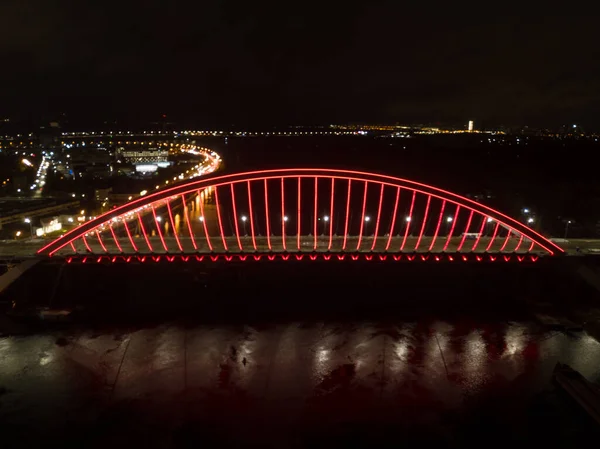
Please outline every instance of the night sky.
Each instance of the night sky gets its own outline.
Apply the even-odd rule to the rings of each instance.
[[[600,52],[598,42],[598,18],[589,14],[552,16],[506,17],[496,14],[465,14],[465,8],[454,2],[442,9],[427,1],[412,7],[398,1],[360,2],[280,2],[208,0],[192,2],[146,0],[142,2],[104,0],[100,2],[29,0],[2,0],[0,7],[0,99],[0,115],[68,113],[70,117],[141,119],[156,117],[163,113],[174,120],[208,124],[260,125],[269,124],[312,124],[338,122],[463,122],[471,118],[484,125],[519,124],[554,126],[564,123],[578,123],[589,128],[600,128]]]

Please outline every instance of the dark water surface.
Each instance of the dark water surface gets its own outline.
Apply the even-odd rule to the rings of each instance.
[[[324,263],[243,264],[239,265],[159,264],[144,266],[70,266],[64,269],[53,300],[56,306],[84,305],[78,322],[64,327],[18,327],[26,332],[0,337],[0,447],[149,447],[400,447],[435,444],[451,447],[503,447],[526,444],[548,447],[586,447],[599,436],[591,420],[551,383],[551,373],[557,360],[569,364],[593,382],[600,380],[600,343],[585,332],[571,334],[545,328],[535,320],[535,313],[548,311],[573,318],[597,298],[555,264],[462,266],[421,264]],[[8,293],[40,302],[47,301],[54,287],[51,281],[58,266],[41,266]]]

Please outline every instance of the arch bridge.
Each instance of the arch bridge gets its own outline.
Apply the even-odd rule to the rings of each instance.
[[[80,261],[141,262],[184,260],[229,261],[236,260],[326,260],[425,261],[536,261],[541,256],[555,256],[564,252],[559,246],[519,221],[469,198],[429,185],[395,177],[356,171],[321,169],[281,169],[239,173],[194,180],[144,196],[112,210],[70,231],[37,251],[40,256],[65,258],[67,262]]]

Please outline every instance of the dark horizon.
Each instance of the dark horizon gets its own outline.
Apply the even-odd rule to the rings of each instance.
[[[260,5],[224,0],[178,5],[151,1],[135,5],[104,1],[102,5],[61,2],[53,5],[37,0],[25,4],[12,0],[3,3],[0,13],[0,55],[6,63],[0,77],[0,117],[53,117],[63,112],[94,124],[115,118],[122,122],[147,121],[165,114],[175,122],[189,124],[252,126],[361,122],[463,123],[470,119],[490,127],[506,124],[552,127],[576,123],[587,129],[599,129],[600,61],[595,40],[594,16],[537,14],[534,18],[471,16],[456,8],[446,12],[430,2],[426,8],[383,1],[372,4],[348,2],[339,5],[307,2],[296,8],[271,2]]]

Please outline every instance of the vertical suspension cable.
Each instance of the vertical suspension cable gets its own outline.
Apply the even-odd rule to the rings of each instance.
[[[535,243],[532,239],[531,243],[530,248],[529,246],[528,252],[530,252],[534,249]]]
[[[460,211],[460,206],[458,203],[457,206],[454,217],[452,221],[452,225],[445,244],[443,250],[445,252],[451,240]]]
[[[222,243],[225,251],[228,251],[228,249],[223,229],[220,210],[220,206],[218,196],[218,188],[216,185],[214,188],[215,195],[215,199],[217,215],[219,228],[221,236]]]
[[[514,250],[515,254],[518,251],[522,243],[524,237],[522,233],[521,233],[518,244],[517,245],[515,249]]]
[[[396,218],[399,201],[400,193],[400,187],[397,187],[397,192],[392,217],[390,229],[387,242],[385,249],[386,252],[389,248],[393,234]]]
[[[87,250],[87,251],[91,253],[92,251],[88,243],[86,237],[85,239],[85,235],[82,235],[82,239]]]
[[[153,204],[151,207],[153,216],[154,218],[154,222],[160,238],[160,240],[164,248],[165,252],[169,252],[162,233],[161,226],[160,222],[157,219],[156,213]]]
[[[208,245],[211,252],[213,251],[213,247],[210,238],[206,221],[206,218],[204,214],[204,205],[203,196],[200,195],[200,190],[198,190],[198,195],[200,206],[200,218],[203,224],[203,228],[206,240]]]
[[[400,248],[400,252],[403,251],[409,232],[410,226],[412,221],[412,217],[415,200],[416,195],[416,191],[414,189],[413,192],[411,203],[409,210],[409,214],[406,220],[406,224],[404,237]]]
[[[189,233],[194,249],[195,250],[197,250],[197,244],[196,244],[192,229],[192,226],[189,219],[188,208],[185,199],[185,194],[182,194],[181,196],[183,211],[184,216],[184,220],[186,221]]]
[[[430,204],[431,199],[431,195],[428,195],[424,217],[419,236],[415,246],[414,251],[417,251],[419,247],[422,238],[425,231],[428,215]]]
[[[342,250],[344,251],[346,248],[347,239],[348,235],[348,229],[350,210],[351,187],[351,179],[348,179],[347,205],[346,206],[346,215],[344,233],[343,245]]]
[[[284,191],[284,179],[282,176],[281,181],[281,205],[282,209],[281,214],[282,236],[282,240],[283,250],[285,251],[287,250],[286,246],[285,229],[285,218],[286,220],[285,212]]]
[[[335,179],[333,176],[331,179],[331,193],[330,204],[329,227],[329,236],[328,251],[331,251],[333,232],[333,226],[334,204],[334,187]]]
[[[104,252],[108,252],[104,244],[100,235],[100,233],[96,228],[96,234],[99,242]]]
[[[362,241],[363,229],[365,221],[365,214],[367,197],[368,187],[368,183],[366,180],[364,183],[364,188],[363,203],[362,208],[361,221],[359,231],[359,236],[356,250],[358,251],[360,250],[360,246]]]
[[[141,229],[146,242],[150,252],[153,252],[153,249],[149,239],[146,232],[140,215],[138,211],[137,215],[140,226]]]
[[[127,235],[131,244],[133,248],[136,253],[138,252],[138,249],[132,237],[127,224],[127,220],[125,219],[124,218],[123,222]]]
[[[267,242],[269,250],[271,252],[270,228],[269,212],[268,193],[268,183],[266,177],[264,180],[264,187],[265,203],[266,225]]]
[[[109,229],[110,227],[111,234],[119,251],[120,252],[122,253],[123,252],[122,248],[119,243],[116,236],[114,231],[112,225],[109,224]]]
[[[314,238],[314,243],[313,250],[317,250],[317,243],[318,221],[318,216],[317,218],[318,210],[318,179],[319,178],[315,177],[314,182],[314,214],[313,212],[314,218],[314,232],[313,230]]]
[[[372,241],[371,251],[373,251],[376,245],[377,239],[378,230],[379,230],[381,212],[382,208],[382,204],[384,191],[384,186],[385,186],[382,182],[380,185],[380,195],[378,209],[374,234],[373,243]]]
[[[463,246],[467,236],[474,212],[471,208],[468,220],[464,232],[463,230],[463,235],[458,248],[457,247],[457,252],[460,252]]]
[[[255,238],[255,235],[253,219],[253,212],[252,203],[251,186],[250,181],[247,181],[247,186],[248,198],[249,208],[250,222],[252,241],[254,250],[256,251],[257,249]]]
[[[172,214],[172,211],[170,205],[170,200],[167,200],[167,206],[170,223],[172,227],[173,231],[173,234],[175,237],[177,245],[180,251],[183,252],[183,251],[179,238],[177,234],[177,229],[176,231],[175,225]]]
[[[446,200],[443,200],[442,203],[438,220],[436,227],[435,232],[430,245],[428,251],[431,252],[435,244],[443,218],[443,215],[446,203]]]
[[[298,188],[297,194],[298,198],[297,211],[297,248],[299,252],[301,249],[301,194],[301,179],[302,178],[298,177],[298,185],[297,190]]]
[[[503,252],[509,241],[509,240],[511,233],[511,229],[508,229],[507,235],[503,244],[500,250],[500,252]]]
[[[77,251],[72,241],[70,242],[69,243],[72,249],[75,254],[77,253]]]
[[[235,197],[234,184],[232,183],[231,182],[230,187],[232,197],[232,201],[234,218],[234,227],[236,235],[238,246],[240,251],[243,251],[242,245],[240,237],[238,224],[237,217],[237,211]]]
[[[484,215],[483,218],[481,226],[476,240],[471,250],[471,251],[475,251],[484,232],[486,223],[487,223],[488,217]]]
[[[486,248],[486,252],[490,250],[497,235],[497,234],[500,224],[497,220],[496,223],[496,225],[494,229],[492,237]]]

